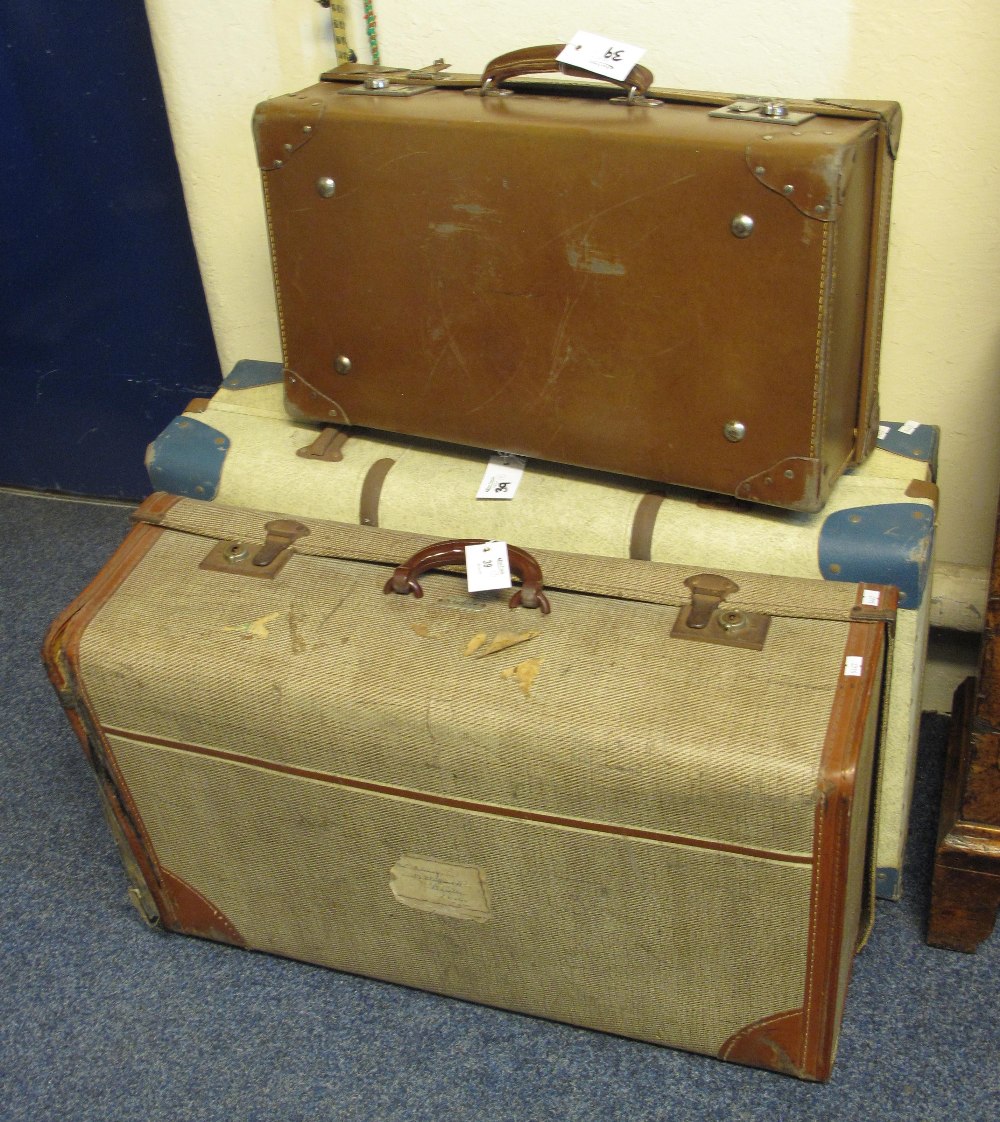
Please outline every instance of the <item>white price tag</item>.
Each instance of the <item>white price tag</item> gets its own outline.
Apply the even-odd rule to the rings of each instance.
[[[869,589],[864,589],[862,593],[862,605],[866,607],[878,607],[880,604],[881,595],[879,590]]]
[[[491,541],[476,545],[465,546],[468,591],[475,592],[508,588],[512,587],[507,544],[503,542]]]
[[[878,430],[877,441],[884,441],[891,431],[890,426],[885,424],[879,424]]]
[[[491,456],[476,498],[483,499],[509,500],[513,498],[523,475],[526,464],[526,459],[507,453],[499,453]]]
[[[920,422],[909,420],[900,426],[899,432],[905,435],[913,435],[920,426]]]
[[[844,676],[849,677],[862,677],[864,659],[860,656],[847,656],[845,661]]]
[[[558,61],[587,70],[595,74],[620,81],[625,80],[640,58],[646,53],[645,49],[612,40],[584,31],[578,31],[557,57]]]

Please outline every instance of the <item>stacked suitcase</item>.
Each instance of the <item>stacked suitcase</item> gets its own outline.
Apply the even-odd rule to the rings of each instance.
[[[139,910],[166,928],[810,1078],[830,1075],[853,955],[868,929],[874,892],[896,897],[912,769],[936,502],[933,428],[877,422],[877,359],[891,173],[900,124],[895,105],[762,103],[654,90],[641,66],[615,91],[516,78],[558,68],[550,47],[495,59],[481,78],[348,65],[308,90],[261,105],[255,123],[271,237],[285,363],[240,362],[211,401],[196,402],[151,444],[147,465],[156,493],[135,513],[136,528],[92,585],[54,624],[45,649],[51,677],[91,758]],[[464,571],[466,543],[508,546],[512,592],[470,593]],[[476,499],[498,449],[526,460],[514,498]]]

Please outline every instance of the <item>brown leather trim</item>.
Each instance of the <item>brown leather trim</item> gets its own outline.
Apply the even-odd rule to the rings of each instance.
[[[877,152],[869,244],[869,270],[863,333],[864,337],[857,417],[858,433],[852,463],[862,463],[874,448],[880,414],[879,403],[879,377],[890,228],[890,215],[895,159],[901,125],[899,106],[889,102],[888,109],[892,119],[883,118],[883,134],[889,142]]]
[[[805,866],[812,864],[813,856],[765,849],[591,820],[571,818],[549,813],[447,796],[318,771],[251,757],[242,754],[106,726],[103,730],[105,735],[119,737],[140,743],[183,751],[227,762],[255,767],[292,777],[303,778],[349,789],[399,798],[431,805],[577,830],[632,838]]]
[[[386,477],[396,461],[390,458],[382,458],[373,463],[366,475],[361,488],[359,508],[359,524],[375,527],[379,527],[379,506],[381,493]]]
[[[805,1077],[799,1066],[796,1057],[800,1055],[803,1026],[803,1010],[797,1009],[772,1015],[755,1022],[736,1033],[728,1039],[717,1054],[720,1059],[749,1066],[771,1070],[801,1078]]]
[[[824,480],[821,463],[818,459],[801,457],[790,457],[742,481],[735,490],[735,498],[806,512],[817,512],[825,502],[827,486]]]
[[[855,622],[849,626],[843,666],[851,656],[863,659],[863,673],[859,676],[840,675],[820,767],[815,816],[815,857],[811,895],[809,947],[807,961],[802,1048],[798,1063],[806,1077],[821,1080],[830,1077],[840,1016],[839,1000],[841,957],[843,950],[851,814],[859,752],[870,706],[877,703],[879,676],[874,672],[884,654],[885,636],[883,626]]]
[[[647,493],[641,500],[634,515],[631,532],[629,554],[630,559],[648,561],[652,560],[652,540],[660,508],[664,498],[663,494]]]
[[[73,681],[72,662],[67,660],[64,652],[69,636],[75,636],[78,644],[77,628],[85,627],[142,558],[162,531],[143,526],[137,526],[132,529],[102,568],[85,588],[52,622],[43,641],[42,654],[50,680],[66,705],[75,705],[75,698],[63,696]]]
[[[146,523],[152,525],[159,525],[167,513],[180,501],[180,497],[163,492],[154,492],[144,500],[132,514],[131,519],[133,523]]]
[[[193,399],[188,403],[183,412],[187,414],[195,413],[199,414],[207,411],[211,404],[211,398],[198,397]]]
[[[161,866],[160,870],[164,892],[171,900],[173,926],[187,934],[246,947],[247,943],[224,914],[200,893],[185,881]]]
[[[861,622],[866,622],[882,620],[887,621],[894,620],[898,610],[899,591],[895,586],[887,585],[879,585],[865,582],[858,584],[855,603],[851,613],[852,619]],[[864,603],[865,594],[873,591],[879,593],[879,600],[877,605]]]
[[[819,771],[815,820],[814,858],[804,1001],[802,1009],[781,1012],[757,1021],[732,1036],[718,1053],[720,1058],[821,1082],[830,1078],[840,1016],[840,977],[846,908],[847,866],[856,770],[868,714],[881,681],[875,669],[883,656],[884,630],[879,624],[855,623],[849,627],[842,666],[851,655],[864,659],[862,677],[840,675]]]
[[[159,878],[151,844],[100,728],[79,672],[79,650],[83,634],[98,613],[147,554],[163,532],[161,528],[142,523],[135,526],[98,574],[50,627],[43,646],[43,656],[51,679],[60,696],[70,721],[94,770],[107,802],[118,823],[148,887],[162,912],[170,910],[159,891]]]
[[[936,508],[939,504],[939,488],[937,484],[931,481],[914,479],[908,485],[905,492],[906,497],[928,500],[933,503]]]

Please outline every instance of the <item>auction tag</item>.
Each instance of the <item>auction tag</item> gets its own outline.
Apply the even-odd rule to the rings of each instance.
[[[483,544],[465,546],[468,591],[479,592],[512,587],[507,543],[498,541],[488,541]]]
[[[875,608],[880,607],[881,595],[879,590],[866,588],[862,592],[862,606]]]
[[[845,661],[844,676],[851,677],[861,677],[863,672],[863,665],[864,661],[862,656],[847,656]]]
[[[498,453],[491,456],[476,498],[484,499],[508,500],[513,498],[523,475],[527,460],[508,453]]]
[[[558,56],[557,60],[591,72],[597,75],[621,81],[625,80],[640,58],[646,53],[645,49],[608,39],[586,31],[578,31]]]
[[[891,431],[891,427],[886,424],[879,424],[878,430],[877,441],[883,441],[887,438]]]
[[[913,435],[920,427],[920,422],[912,420],[909,420],[900,425],[899,432],[905,435]]]

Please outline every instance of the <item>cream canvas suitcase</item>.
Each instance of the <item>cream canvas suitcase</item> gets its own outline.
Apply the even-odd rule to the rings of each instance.
[[[169,929],[812,1079],[830,1074],[854,952],[864,931],[872,775],[895,590],[539,551],[534,557],[510,547],[518,592],[471,595],[453,565],[458,554],[426,537],[153,495],[138,511],[134,530],[86,591],[54,623],[44,649],[51,677],[91,760],[131,882],[130,894],[148,921]]]
[[[929,613],[937,487],[933,481],[938,431],[930,425],[882,424],[878,447],[866,463],[840,479],[822,513],[809,514],[781,511],[618,477],[531,462],[513,501],[476,501],[488,459],[484,453],[360,430],[349,433],[290,421],[283,404],[281,364],[245,360],[237,364],[212,399],[195,401],[151,445],[146,460],[153,489],[243,506],[445,536],[475,536],[513,540],[533,547],[724,568],[750,568],[779,575],[895,584],[901,592],[894,647],[891,700],[880,755],[876,892],[883,898],[898,899],[915,768]]]

